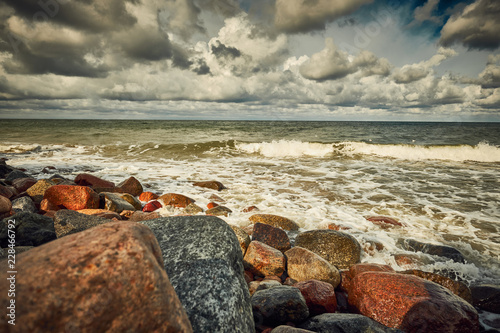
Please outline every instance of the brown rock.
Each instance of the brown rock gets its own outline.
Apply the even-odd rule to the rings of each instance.
[[[244,257],[244,263],[245,269],[250,271],[255,274],[263,276],[270,275],[274,275],[281,276],[285,270],[285,257],[280,251],[258,241],[252,241],[249,246]]]
[[[213,189],[219,191],[220,191],[227,188],[220,182],[216,181],[206,181],[202,182],[197,182],[193,183],[193,186],[197,186],[200,187]]]
[[[131,177],[120,183],[117,187],[121,189],[124,193],[128,193],[134,196],[139,196],[143,191],[143,187],[139,181],[135,178]]]
[[[291,247],[290,241],[285,231],[279,228],[273,227],[273,226],[261,223],[255,223],[254,226],[252,237],[253,240],[259,241],[272,247],[282,252],[288,251]]]
[[[34,202],[39,204],[43,199],[46,190],[50,187],[56,184],[56,183],[51,180],[45,179],[41,179],[32,186],[26,190],[26,191],[31,198],[32,198]]]
[[[311,230],[299,234],[296,239],[295,246],[299,246],[308,249],[324,258],[339,269],[346,269],[355,264],[360,262],[361,254],[361,249],[360,245],[355,238],[348,234],[343,232],[331,230]]]
[[[89,186],[93,188],[114,188],[115,186],[114,182],[107,181],[93,175],[84,173],[82,174],[77,175],[74,181],[77,185],[82,186]]]
[[[209,200],[221,203],[225,203],[225,200],[219,196],[215,194],[211,194],[209,198]]]
[[[269,214],[256,214],[249,217],[249,220],[254,223],[258,223],[257,222],[266,224],[286,230],[290,230],[294,231],[299,230],[299,226],[293,221],[287,218],[275,215]]]
[[[47,199],[43,199],[40,203],[40,210],[43,212],[56,211],[62,208],[53,204]]]
[[[375,241],[369,240],[371,241],[366,241],[363,246],[363,250],[368,254],[373,256],[374,255],[378,252],[383,250],[384,249],[384,245],[381,243],[377,241]]]
[[[102,217],[107,219],[111,219],[116,218],[119,220],[123,219],[122,218],[118,213],[111,211],[103,209],[84,209],[82,210],[78,210],[77,212],[82,214],[95,216]]]
[[[332,285],[334,288],[338,286],[340,282],[340,274],[336,267],[332,265],[327,261],[318,255],[307,249],[296,246],[284,253],[287,259],[288,275],[296,281],[304,281],[313,279],[326,282]]]
[[[135,211],[128,217],[129,219],[129,221],[134,221],[136,222],[149,220],[159,218],[161,217],[159,213],[155,212],[149,212]]]
[[[9,199],[15,195],[15,194],[8,186],[0,185],[0,196],[1,196],[5,197]]]
[[[470,287],[471,290],[473,301],[474,306],[486,311],[498,314],[500,314],[500,285],[486,284],[478,285]]]
[[[188,318],[165,272],[160,248],[155,237],[148,227],[132,222],[111,222],[86,231],[65,237],[18,255],[16,265],[18,272],[15,283],[16,291],[16,331],[23,332],[192,332]],[[10,319],[4,315],[0,317],[0,331],[9,332],[12,326],[6,322]],[[0,294],[0,305],[5,309],[10,303],[6,292]],[[1,290],[9,290],[9,280],[1,279],[0,286]],[[0,266],[3,272],[8,271],[7,261],[1,261]]]
[[[469,287],[462,282],[453,280],[447,277],[441,276],[441,275],[429,272],[425,272],[420,270],[408,270],[400,273],[409,274],[417,276],[426,280],[434,282],[448,289],[453,293],[458,296],[462,298],[466,301],[472,304],[472,296]]]
[[[406,332],[452,332],[457,333],[464,332],[479,332],[478,314],[472,306],[461,298],[453,294],[447,289],[437,284],[412,275],[384,272],[375,272],[371,271],[357,274],[351,282],[349,297],[349,304],[355,307],[363,314],[391,328],[398,328]]]
[[[136,198],[130,194],[126,193],[119,194],[119,196],[124,200],[132,205],[135,209],[136,210],[141,210],[142,208],[142,203]]]
[[[233,212],[230,209],[224,206],[217,206],[205,211],[206,216],[207,215],[218,216],[224,216],[226,217]]]
[[[99,195],[89,187],[82,186],[60,185],[53,185],[45,191],[44,198],[48,200],[51,207],[57,207],[60,209],[64,208],[73,210],[90,209],[95,209],[99,208]],[[54,208],[49,210],[55,210]]]
[[[347,230],[351,229],[350,227],[346,226],[339,225],[334,223],[330,223],[328,226],[329,231],[330,230],[334,230],[338,231],[343,230]]]
[[[191,215],[195,215],[203,212],[203,209],[197,205],[193,203],[191,203],[184,209],[184,213]]]
[[[387,228],[397,226],[404,226],[404,225],[395,219],[390,217],[380,216],[365,216],[365,219],[383,228]]]
[[[294,286],[300,290],[306,301],[306,303],[309,309],[310,316],[318,315],[324,313],[333,313],[337,310],[337,305],[334,287],[329,283],[321,281],[315,280],[307,280],[296,283]]]
[[[188,206],[190,203],[194,203],[196,201],[182,194],[168,193],[159,197],[158,200],[164,201],[163,202],[165,206],[170,205],[176,207],[184,208]]]
[[[104,209],[105,209],[119,213],[123,211],[124,210],[135,210],[135,207],[127,201],[123,199],[119,193],[102,192],[98,195],[104,202]]]
[[[11,201],[7,198],[3,196],[0,196],[0,214],[3,214],[10,213],[12,209],[12,205]]]
[[[20,178],[13,180],[12,184],[14,187],[19,193],[24,192],[29,188],[35,184],[36,184],[37,181],[33,178],[30,177],[26,178]]]
[[[250,206],[242,210],[243,213],[246,213],[256,210],[258,211],[259,210],[258,207],[254,206]]]
[[[141,201],[145,202],[149,202],[149,201],[158,199],[160,197],[156,194],[151,192],[144,192],[140,194],[139,199]]]
[[[244,273],[244,277],[247,284],[248,284],[253,281],[254,277],[253,278],[253,273],[249,271],[245,270]]]
[[[236,235],[240,245],[240,247],[242,251],[244,257],[251,240],[248,234],[242,229],[238,227],[233,225],[229,225]]]

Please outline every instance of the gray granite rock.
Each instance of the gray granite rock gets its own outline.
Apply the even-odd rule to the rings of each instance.
[[[187,313],[193,328],[195,332],[255,332],[248,288],[243,273],[242,253],[236,236],[229,226],[221,219],[211,216],[178,216],[176,217],[167,217],[140,222],[150,228],[156,236],[163,254],[165,269],[174,288]]]
[[[16,246],[38,246],[56,239],[53,220],[50,218],[42,215],[26,212],[20,212],[10,217],[3,219],[0,225],[0,247],[4,248],[8,246],[8,238],[9,240],[8,229],[9,221],[14,221],[15,229],[15,242]]]
[[[272,330],[271,333],[313,333],[315,332],[311,331],[303,329],[293,327],[284,325],[280,325]]]
[[[110,220],[102,217],[91,215],[82,214],[72,210],[60,210],[55,213],[54,220],[54,226],[57,237],[58,238],[71,234],[79,232],[102,224],[110,222]]]
[[[25,197],[21,197],[17,199],[15,199],[12,203],[12,209],[15,213],[22,212],[26,212],[33,213],[37,212],[37,209],[33,201],[30,197],[26,196]]]
[[[319,333],[329,333],[333,332],[352,333],[403,333],[401,330],[389,328],[365,316],[357,314],[337,313],[326,313],[307,319],[309,320],[298,326],[301,328],[313,331]]]

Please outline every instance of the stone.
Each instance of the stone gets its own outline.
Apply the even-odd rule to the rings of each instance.
[[[15,248],[15,252],[16,256],[33,248],[35,248],[32,246],[16,246]],[[5,248],[5,249],[0,248],[0,260],[3,259],[8,258],[9,253],[8,252],[9,248]]]
[[[288,276],[297,281],[304,281],[313,279],[325,282],[330,284],[335,288],[340,284],[340,274],[337,268],[319,255],[307,249],[297,246],[296,246],[284,253],[287,259]]]
[[[44,198],[48,200],[50,207],[58,207],[58,209],[69,209],[73,210],[90,209],[95,209],[99,208],[99,195],[89,187],[82,186],[60,185],[55,185],[50,187],[45,191]]]
[[[472,306],[461,298],[453,294],[447,289],[433,282],[425,280],[416,276],[389,272],[379,272],[369,271],[356,275],[351,282],[348,299],[350,305],[354,306],[360,313],[386,326],[400,329],[406,332],[427,332],[431,330],[437,332],[479,332],[478,314]]]
[[[250,215],[249,220],[254,223],[262,223],[266,224],[283,229],[284,230],[295,231],[299,230],[298,224],[291,220],[287,218],[281,216],[269,214],[255,214],[251,216]]]
[[[415,254],[393,254],[394,260],[396,261],[397,265],[403,268],[409,269],[410,268],[416,268],[423,265],[423,263],[419,256]]]
[[[205,211],[206,216],[207,215],[218,216],[224,216],[226,217],[233,212],[230,209],[224,206],[217,206]]]
[[[119,213],[123,211],[124,210],[135,210],[135,207],[121,197],[118,193],[103,192],[99,194],[99,197],[103,199],[104,201],[104,209]]]
[[[9,199],[13,197],[16,194],[7,186],[5,186],[0,184],[0,196],[2,196]]]
[[[310,318],[298,327],[320,333],[340,332],[345,333],[404,333],[397,329],[389,328],[365,316],[359,314],[341,313],[326,313]]]
[[[22,212],[26,212],[35,213],[38,211],[33,201],[30,197],[26,196],[27,197],[22,197],[17,199],[12,202],[12,209],[14,213]]]
[[[438,245],[420,242],[413,239],[399,239],[397,243],[403,249],[409,251],[426,253],[432,255],[434,255],[447,258],[460,263],[466,263],[465,258],[461,252],[456,249],[452,247],[442,245]]]
[[[308,306],[310,316],[318,315],[324,313],[332,313],[336,312],[337,306],[335,291],[333,286],[329,283],[321,281],[315,280],[307,280],[296,283],[294,286],[300,290],[306,301],[306,305]]]
[[[36,184],[37,181],[33,178],[32,177],[29,177],[25,178],[18,178],[13,181],[12,184],[14,187],[19,193],[24,192],[31,187]]]
[[[253,228],[252,239],[263,243],[268,245],[282,252],[285,252],[291,248],[291,246],[289,238],[285,231],[279,228],[274,227],[270,225],[261,223],[255,223]]]
[[[177,294],[186,311],[195,332],[232,332],[236,329],[240,332],[255,332],[249,293],[243,274],[242,255],[238,240],[228,224],[219,218],[211,216],[178,216],[167,217],[141,222],[152,230],[159,242],[163,256],[166,271]]]
[[[135,211],[128,217],[129,221],[135,221],[137,222],[150,220],[159,218],[161,217],[159,213],[155,212],[149,212]]]
[[[166,206],[170,205],[176,207],[184,208],[188,206],[190,204],[196,202],[192,199],[180,194],[171,193],[168,193],[159,197],[158,200],[161,200],[164,204]]]
[[[160,202],[156,200],[149,202],[145,204],[145,205],[142,209],[143,212],[152,212],[154,211],[162,208],[162,206]]]
[[[249,245],[243,260],[245,269],[250,271],[254,274],[263,276],[270,275],[274,275],[281,276],[285,270],[285,256],[278,250],[258,241],[252,241]]]
[[[281,325],[277,327],[273,329],[272,329],[271,333],[313,333],[315,332],[311,331],[294,327],[285,325]]]
[[[248,234],[242,229],[236,226],[232,225],[230,225],[231,228],[234,232],[237,238],[241,249],[243,257],[244,256],[251,241],[251,240]]]
[[[5,178],[5,176],[14,170],[13,168],[7,165],[6,166],[5,160],[1,160],[3,161],[0,161],[0,178]]]
[[[347,226],[344,226],[333,223],[329,223],[327,228],[330,230],[340,231],[343,230],[350,230],[351,228]]]
[[[7,198],[3,196],[0,196],[0,214],[3,214],[10,213],[12,209],[12,202]]]
[[[250,206],[245,208],[241,211],[244,213],[248,213],[253,211],[256,210],[258,211],[259,210],[258,207],[254,206]]]
[[[95,189],[102,188],[114,188],[115,186],[114,182],[107,181],[96,176],[89,174],[83,173],[78,175],[77,175],[74,180],[75,183],[80,186],[87,186],[91,187]]]
[[[184,213],[191,215],[195,215],[203,212],[203,209],[197,205],[193,203],[191,203],[184,209]]]
[[[220,205],[214,202],[211,202],[207,204],[207,208],[209,209],[214,208]]]
[[[40,203],[40,211],[45,212],[52,211],[56,211],[62,208],[53,204],[47,199],[43,199]]]
[[[471,292],[468,286],[464,282],[454,280],[450,278],[434,273],[421,271],[422,270],[408,270],[400,273],[407,274],[411,274],[422,278],[436,283],[448,289],[453,293],[458,296],[462,298],[469,303],[473,303]]]
[[[312,230],[310,231],[302,232],[296,237],[295,246],[299,246],[307,249],[317,254],[339,269],[346,269],[355,264],[360,262],[361,254],[361,247],[357,240],[352,236],[344,232],[332,230]]]
[[[145,226],[132,222],[112,222],[90,230],[68,236],[17,256],[16,267],[18,271],[16,278],[16,332],[193,332],[189,321],[164,269],[160,248],[152,232]],[[7,332],[11,330],[8,317],[4,315],[0,319],[0,331]],[[7,307],[9,299],[6,292],[0,295],[0,303],[3,308]],[[1,290],[7,290],[9,281],[2,279],[0,286]],[[7,261],[1,261],[0,266],[3,272],[8,271]]]
[[[110,220],[105,218],[96,216],[83,214],[76,211],[70,210],[60,210],[55,213],[54,219],[54,226],[57,237],[58,238],[71,234],[83,231],[96,226],[110,222]]]
[[[6,248],[9,245],[8,238],[9,221],[14,221],[15,241],[16,246],[39,246],[56,239],[56,234],[54,228],[54,223],[51,218],[37,214],[26,212],[20,212],[8,218],[3,219],[0,225],[0,247]]]
[[[361,263],[351,266],[348,271],[343,271],[341,275],[341,290],[345,291],[349,293],[351,285],[350,285],[355,276],[362,273],[367,272],[394,272],[394,269],[388,265],[375,264],[369,263]]]
[[[227,188],[220,182],[216,181],[205,181],[203,182],[197,182],[193,183],[193,186],[195,186],[212,189],[219,191],[220,191]]]
[[[133,177],[129,177],[129,178],[125,180],[116,186],[124,193],[128,193],[134,196],[139,196],[143,191],[143,187],[139,181],[135,178]]]
[[[395,219],[390,217],[382,216],[366,216],[365,219],[383,228],[387,228],[397,226],[404,226],[404,225]]]
[[[219,196],[215,194],[211,194],[209,197],[209,201],[210,200],[221,203],[225,203],[225,200]]]
[[[142,210],[142,203],[136,198],[130,194],[126,193],[122,193],[124,194],[118,194],[121,198],[133,206],[135,210]]]
[[[115,219],[121,220],[122,218],[118,213],[111,211],[103,209],[85,209],[83,210],[78,210],[77,212],[82,214],[95,216],[104,218],[108,219],[112,219],[117,218]]]
[[[268,289],[273,288],[278,286],[282,286],[281,282],[279,282],[275,280],[263,280],[258,282],[258,286],[256,289],[256,291]],[[258,281],[253,281],[256,282]]]
[[[470,288],[471,292],[473,305],[483,310],[494,313],[500,314],[500,285],[484,284],[482,285],[477,285]]]
[[[49,180],[45,179],[40,179],[42,180],[37,181],[34,185],[27,189],[26,191],[31,198],[32,198],[35,203],[40,204],[40,203],[43,199],[46,190],[50,187],[56,184],[54,181]]]
[[[267,324],[274,326],[284,324],[288,322],[299,323],[305,320],[309,315],[309,311],[304,298],[298,288],[287,286],[277,286],[273,288],[257,291],[251,296],[251,302],[256,324]]]
[[[145,202],[147,202],[158,199],[160,197],[156,194],[151,192],[144,192],[139,195],[139,200]]]
[[[12,185],[14,180],[16,179],[25,178],[30,178],[30,176],[23,172],[19,170],[14,170],[5,175],[5,182],[10,185]]]

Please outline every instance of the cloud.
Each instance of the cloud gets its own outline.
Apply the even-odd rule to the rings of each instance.
[[[351,56],[346,52],[338,49],[331,38],[325,39],[325,48],[321,51],[313,55],[300,66],[300,74],[307,79],[319,81],[332,80],[339,79],[361,70],[364,76],[375,75],[389,75],[391,67],[389,63],[386,59],[379,59],[372,53],[368,51],[362,51],[355,57]]]
[[[351,14],[364,4],[370,3],[374,0],[338,0],[334,1],[328,0],[276,0],[275,11],[275,25],[279,30],[290,33],[300,33],[325,29],[325,24],[339,18]]]
[[[500,88],[500,54],[495,55],[489,55],[488,60],[486,67],[479,75],[481,86],[484,88]]]
[[[428,0],[425,4],[419,7],[415,8],[414,13],[414,24],[420,24],[427,21],[439,24],[442,22],[442,17],[432,15],[436,12],[440,0]]]
[[[462,12],[449,18],[441,31],[441,37],[439,41],[441,45],[448,46],[457,43],[462,44],[470,49],[497,49],[500,45],[500,19],[500,2],[496,0],[478,0],[466,7]]]

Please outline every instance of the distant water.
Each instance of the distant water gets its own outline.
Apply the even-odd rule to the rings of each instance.
[[[397,246],[396,241],[402,237],[456,247],[467,257],[467,264],[456,263],[418,253],[423,263],[418,269],[430,271],[451,271],[468,282],[500,283],[500,124],[494,123],[330,122],[170,121],[1,120],[0,125],[0,157],[8,157],[10,165],[27,169],[41,178],[51,176],[40,173],[45,166],[53,166],[60,175],[72,177],[81,172],[91,172],[105,179],[118,182],[132,174],[157,193],[176,192],[195,198],[200,206],[208,204],[210,192],[192,186],[190,181],[217,179],[230,188],[219,194],[234,213],[225,219],[228,223],[245,226],[251,213],[241,213],[243,208],[256,204],[261,212],[286,216],[296,221],[304,229],[324,228],[331,222],[348,228],[365,249],[362,261],[388,264],[400,271],[392,255],[406,252]],[[364,219],[368,215],[390,216],[404,223],[405,227],[383,229]],[[383,244],[383,251],[373,251],[373,241]],[[177,213],[163,208],[162,213],[168,215]]]

